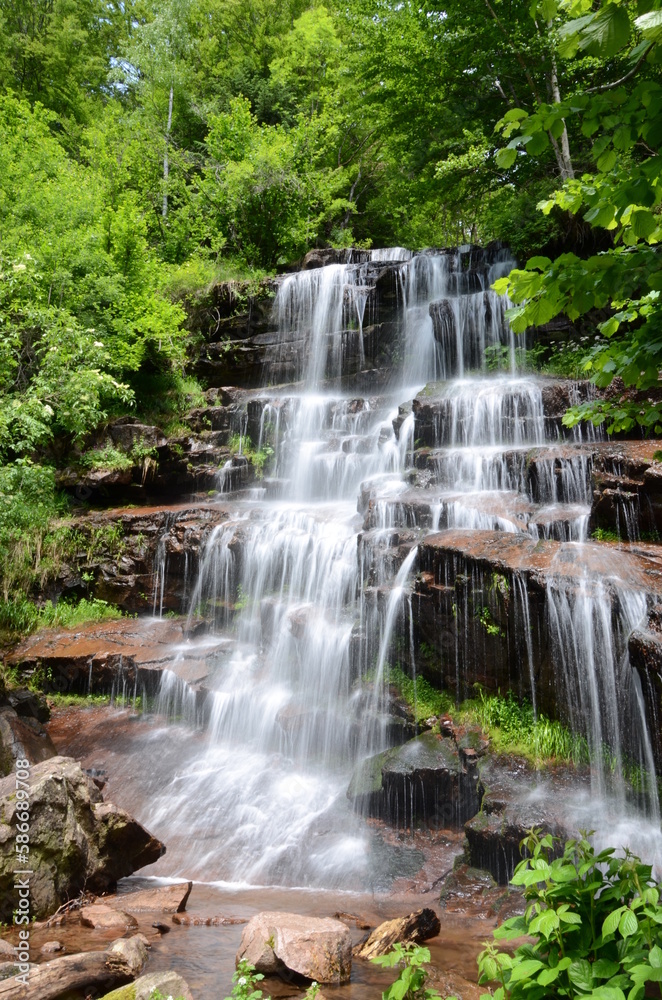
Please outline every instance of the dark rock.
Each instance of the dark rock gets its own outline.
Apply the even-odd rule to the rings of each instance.
[[[49,721],[50,717],[50,709],[43,695],[37,694],[25,688],[16,688],[11,690],[7,694],[7,702],[20,717],[31,717],[41,723],[45,723]]]
[[[404,744],[369,758],[358,766],[352,778],[347,794],[356,808],[367,814],[381,816],[396,826],[406,828],[417,822],[424,822],[435,828],[461,823],[477,812],[479,804],[475,775],[463,765],[454,742],[431,733],[425,733]]]
[[[31,717],[20,718],[11,707],[0,707],[0,775],[8,775],[14,770],[15,760],[26,759],[32,764],[37,764],[57,755],[57,751],[47,732],[37,720]]]

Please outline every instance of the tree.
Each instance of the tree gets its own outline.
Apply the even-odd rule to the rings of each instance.
[[[574,119],[591,144],[592,171],[571,179],[538,206],[545,215],[560,209],[611,235],[614,244],[606,251],[583,258],[567,252],[554,260],[534,256],[525,267],[497,283],[498,291],[507,292],[516,305],[510,320],[516,332],[544,324],[563,312],[573,321],[595,309],[607,309],[610,316],[598,325],[601,338],[586,360],[586,370],[600,388],[608,386],[617,375],[637,396],[596,402],[572,408],[564,419],[569,426],[587,418],[598,424],[606,421],[608,432],[627,431],[639,424],[644,430],[662,434],[662,404],[645,393],[658,387],[662,356],[662,311],[659,298],[662,287],[662,263],[658,247],[662,234],[660,207],[662,200],[662,90],[658,67],[662,53],[662,12],[653,10],[635,17],[630,9],[607,1],[597,10],[587,14],[582,0],[570,9],[576,16],[562,26],[563,55],[570,59],[583,50],[606,61],[625,52],[629,69],[623,74],[622,58],[613,63],[611,76],[560,103],[540,106],[532,115],[523,109],[511,110],[498,126],[509,143],[498,155],[501,164],[517,172],[522,153],[537,152],[540,137],[558,130],[565,119]]]

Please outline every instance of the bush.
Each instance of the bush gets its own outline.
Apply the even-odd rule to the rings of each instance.
[[[554,838],[533,829],[521,845],[530,855],[517,866],[510,884],[523,887],[527,906],[524,915],[509,919],[494,932],[495,940],[508,940],[526,936],[534,940],[518,947],[513,955],[499,950],[497,944],[489,944],[479,956],[480,984],[499,982],[494,994],[483,994],[484,1000],[538,1000],[564,997],[609,1000],[643,1000],[647,983],[662,983],[662,909],[658,885],[652,877],[652,868],[626,849],[624,857],[617,857],[614,847],[596,854],[586,835],[566,843],[562,856],[556,858]]]

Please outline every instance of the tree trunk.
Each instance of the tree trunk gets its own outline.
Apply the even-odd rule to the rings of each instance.
[[[162,211],[162,217],[166,220],[168,212],[168,198],[167,189],[169,173],[169,144],[172,121],[173,105],[174,89],[171,84],[169,95],[169,101],[167,126],[165,142],[164,165],[163,175],[164,187]]]
[[[365,941],[354,947],[354,956],[367,960],[387,954],[397,942],[411,942],[419,944],[440,933],[440,922],[436,913],[428,907],[414,912],[403,918],[397,918],[383,923],[376,928]]]
[[[55,959],[38,965],[30,965],[27,986],[13,977],[0,981],[0,1000],[53,1000],[70,991],[97,988],[109,989],[135,978],[143,969],[146,953],[142,943],[135,947],[135,939],[122,939],[122,946],[117,941],[106,951],[91,951]]]
[[[574,178],[574,171],[571,159],[567,129],[564,120],[563,131],[560,137],[560,145],[554,138],[550,136],[561,175],[563,181]],[[553,101],[556,105],[561,103],[561,99],[558,81],[558,75],[556,57],[552,48],[551,55],[551,70],[550,85]],[[548,24],[548,30],[551,36],[553,28],[551,20]]]

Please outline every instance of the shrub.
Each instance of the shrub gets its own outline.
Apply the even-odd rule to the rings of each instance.
[[[662,907],[659,902],[659,888],[652,876],[652,868],[627,850],[620,858],[613,847],[596,853],[586,834],[567,842],[561,857],[554,857],[554,838],[533,829],[521,844],[531,854],[517,866],[510,884],[523,887],[527,905],[524,915],[509,919],[493,933],[496,941],[527,937],[533,940],[519,946],[513,954],[500,951],[496,944],[488,944],[479,957],[480,984],[499,982],[494,994],[484,994],[482,1000],[538,1000],[564,997],[603,1000],[642,1000],[648,983],[662,983]]]

